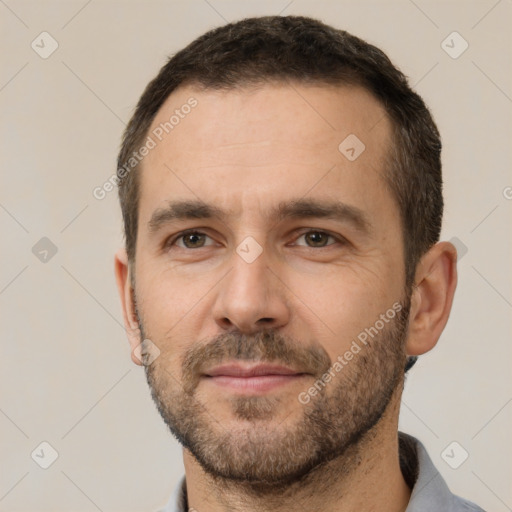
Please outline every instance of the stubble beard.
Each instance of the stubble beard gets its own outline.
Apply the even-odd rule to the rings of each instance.
[[[162,417],[172,433],[214,480],[244,484],[255,490],[270,493],[306,479],[338,458],[337,471],[349,472],[360,458],[359,453],[364,441],[374,436],[376,427],[383,416],[399,386],[403,384],[406,357],[404,348],[410,305],[410,295],[406,296],[400,312],[354,356],[308,404],[302,406],[295,393],[251,397],[233,396],[229,398],[232,417],[239,421],[239,427],[225,426],[216,417],[215,412],[199,399],[195,390],[199,380],[198,372],[205,364],[220,363],[234,358],[242,360],[277,362],[312,369],[311,381],[306,383],[305,390],[330,369],[333,363],[323,348],[317,344],[308,347],[281,336],[272,330],[262,331],[251,337],[236,333],[224,334],[207,343],[192,347],[186,354],[182,363],[182,382],[178,382],[158,359],[151,365],[145,367],[147,380],[154,401]],[[281,420],[276,420],[284,401],[294,400],[300,410]],[[145,338],[143,326],[140,322],[141,337]]]

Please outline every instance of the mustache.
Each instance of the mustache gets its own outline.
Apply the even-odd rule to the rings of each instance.
[[[188,393],[192,393],[202,375],[211,366],[235,360],[257,362],[278,363],[292,368],[302,373],[307,373],[319,377],[327,371],[332,364],[330,357],[324,348],[316,343],[305,346],[289,337],[281,335],[273,329],[267,329],[252,335],[248,335],[235,331],[223,333],[209,341],[192,347],[185,353],[182,365],[182,376],[184,389]]]

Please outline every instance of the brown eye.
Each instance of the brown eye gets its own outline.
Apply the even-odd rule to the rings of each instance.
[[[198,233],[191,233],[189,234],[184,235],[180,238],[182,239],[185,246],[189,248],[202,247],[204,244],[204,239],[205,235]]]
[[[314,230],[308,232],[301,235],[297,240],[304,238],[306,244],[296,244],[299,245],[306,245],[307,247],[318,248],[326,247],[328,245],[332,245],[332,243],[326,243],[331,239],[336,241],[334,236],[322,231],[312,231]]]
[[[325,246],[327,242],[330,235],[325,234],[327,233],[319,232],[310,232],[305,235],[306,239],[312,246],[317,247],[321,246],[321,247]]]
[[[201,232],[197,231],[189,231],[187,232],[183,232],[180,234],[172,241],[167,244],[168,247],[172,246],[176,246],[182,249],[196,249],[208,246],[213,245],[213,241],[206,243],[207,239],[212,240],[207,235]]]

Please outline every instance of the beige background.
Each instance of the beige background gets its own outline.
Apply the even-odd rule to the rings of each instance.
[[[511,263],[512,178],[511,173],[512,99],[511,0],[437,2],[426,0],[381,2],[276,0],[270,1],[45,1],[0,0],[2,64],[0,72],[1,150],[0,223],[1,231],[0,290],[1,331],[0,406],[0,511],[149,511],[164,505],[183,471],[180,447],[167,431],[150,398],[142,369],[131,364],[113,273],[113,254],[121,243],[121,219],[115,190],[100,202],[91,193],[113,174],[121,133],[143,89],[170,55],[207,29],[247,16],[279,13],[312,15],[380,46],[407,75],[431,107],[443,137],[446,210],[443,239],[455,237],[468,248],[459,263],[459,283],[451,319],[436,349],[418,362],[406,383],[400,428],[420,438],[453,491],[494,512],[512,511],[512,480]],[[30,46],[42,31],[48,31],[60,46],[48,59],[42,59]],[[458,469],[452,469],[440,455],[452,441],[457,441],[470,455]],[[60,454],[46,471],[36,464],[30,454],[45,440]],[[458,59],[451,58],[440,45],[455,30],[470,44]],[[31,249],[44,236],[57,247],[57,254],[42,263]]]

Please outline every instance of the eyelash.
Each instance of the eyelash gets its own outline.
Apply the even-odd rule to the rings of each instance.
[[[189,229],[183,231],[168,239],[166,241],[163,248],[168,249],[172,246],[174,246],[176,242],[186,236],[191,234],[204,235],[208,237],[206,233],[196,229]],[[337,242],[343,244],[347,243],[346,239],[338,235],[335,235],[327,231],[322,230],[318,229],[309,229],[303,232],[298,236],[296,240],[300,238],[305,235],[312,233],[317,233],[325,235],[333,239]],[[306,245],[305,247],[311,249],[323,249],[335,244],[328,244],[325,246],[315,247]],[[195,250],[204,248],[205,247],[200,247],[196,249],[184,248],[186,250]]]

